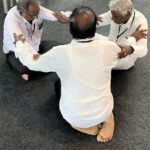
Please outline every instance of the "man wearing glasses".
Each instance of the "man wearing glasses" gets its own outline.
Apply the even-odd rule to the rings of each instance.
[[[15,56],[14,51],[15,47],[13,33],[22,34],[28,44],[32,46],[34,50],[42,54],[48,50],[52,47],[61,44],[55,41],[51,42],[45,41],[41,42],[41,38],[43,30],[43,20],[57,21],[57,20],[54,15],[54,12],[43,7],[39,5],[39,1],[37,0],[19,0],[16,6],[10,9],[10,10],[7,14],[4,24],[4,33],[3,46],[3,50],[6,55],[7,60],[10,65],[21,75],[24,80],[28,80],[29,79],[29,75],[34,72],[31,71],[20,62]]]

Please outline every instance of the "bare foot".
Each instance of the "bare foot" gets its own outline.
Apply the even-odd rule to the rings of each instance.
[[[23,74],[21,75],[24,80],[27,81],[29,80],[29,75],[27,74]]]
[[[99,132],[99,126],[97,126],[99,125],[88,128],[80,128],[72,126],[73,128],[83,133],[90,135],[97,135]]]
[[[105,120],[107,121],[103,123],[102,127],[97,136],[97,141],[100,142],[107,142],[111,140],[113,136],[114,130],[114,125],[115,127],[114,122],[114,117],[113,112],[110,117],[109,116],[108,120]]]

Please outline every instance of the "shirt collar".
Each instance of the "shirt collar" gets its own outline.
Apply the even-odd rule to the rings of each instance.
[[[81,39],[73,39],[71,43],[73,44],[74,43],[87,43],[92,41],[95,40],[95,36],[91,38]]]
[[[25,24],[28,23],[26,24],[30,24],[25,18],[21,16],[22,19]],[[34,23],[37,21],[37,18],[36,18],[31,22]]]

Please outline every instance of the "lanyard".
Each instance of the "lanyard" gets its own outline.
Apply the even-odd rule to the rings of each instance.
[[[120,37],[121,36],[127,31],[130,29],[135,19],[135,12],[134,10],[134,14],[130,27],[126,29],[121,33],[119,34],[121,27],[121,25],[119,25],[119,29],[117,38],[116,43]]]
[[[32,37],[34,33],[35,29],[35,24],[34,22],[34,27],[32,31],[32,33],[30,33],[30,32],[26,25],[25,25],[29,36],[32,41]]]

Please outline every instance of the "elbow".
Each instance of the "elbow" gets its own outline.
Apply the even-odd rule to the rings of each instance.
[[[146,56],[148,52],[148,48],[147,47],[145,48],[139,48],[135,50],[136,59],[137,58],[141,58]],[[133,54],[134,54],[134,53],[133,52]]]
[[[147,48],[145,49],[144,49],[141,57],[145,57],[146,56],[148,52],[148,48]]]

